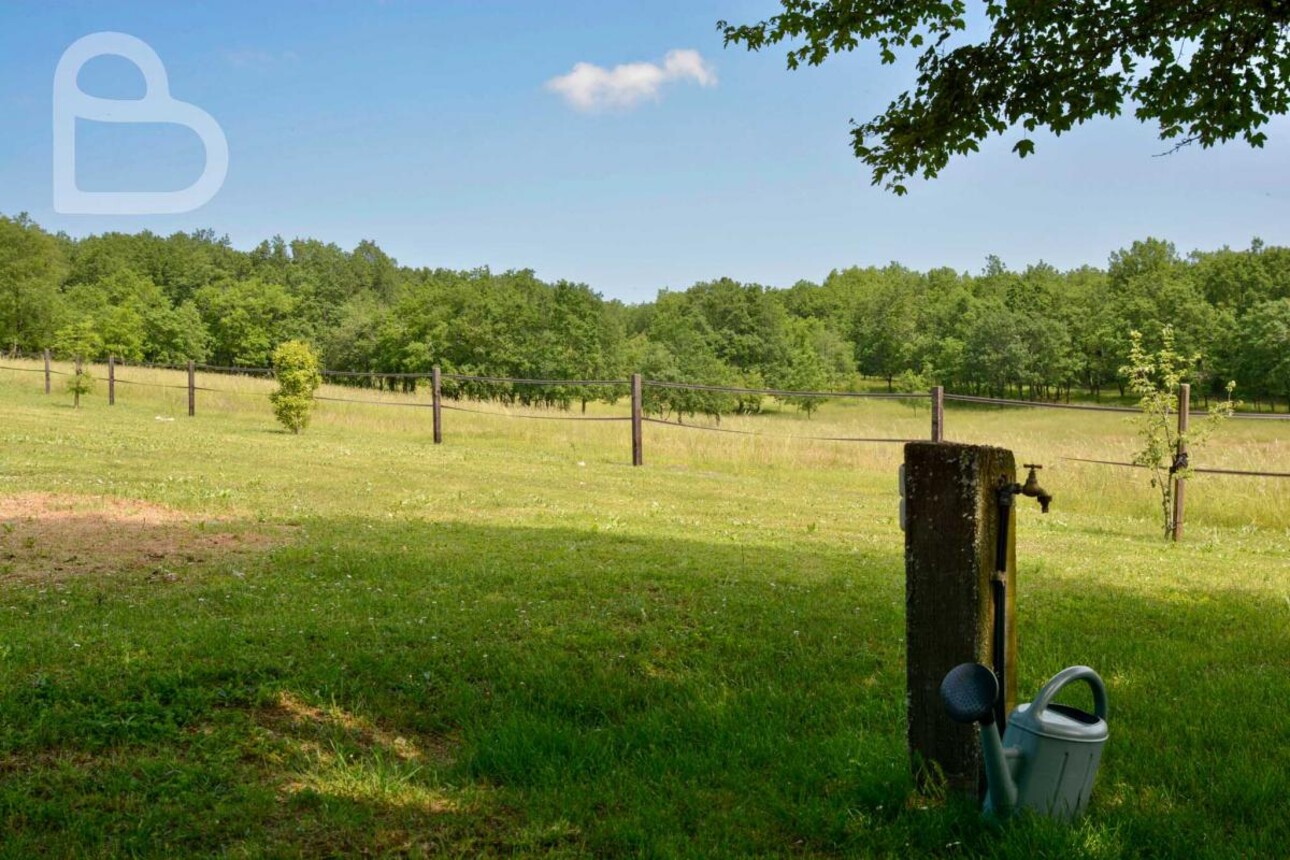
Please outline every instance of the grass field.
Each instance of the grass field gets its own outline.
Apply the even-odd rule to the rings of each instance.
[[[947,438],[1000,444],[1041,463],[1056,505],[1046,518],[1028,504],[1019,513],[1018,615],[1022,698],[1065,664],[1090,663],[1108,680],[1111,736],[1089,816],[1072,828],[1025,820],[989,829],[967,805],[914,793],[904,750],[903,561],[895,478],[901,446],[811,442],[647,425],[644,468],[632,469],[627,424],[562,422],[445,412],[445,445],[431,445],[429,410],[325,403],[301,438],[277,430],[260,382],[201,375],[197,415],[188,419],[183,390],[122,384],[110,409],[102,386],[76,411],[68,394],[43,395],[38,374],[0,371],[0,856],[595,856],[1288,857],[1290,841],[1290,480],[1203,477],[1191,482],[1186,543],[1166,545],[1143,473],[1062,461],[1063,455],[1125,460],[1134,441],[1125,417],[1038,410],[948,409]],[[928,413],[896,402],[829,403],[809,422],[791,411],[721,424],[773,434],[926,436]],[[1229,422],[1193,461],[1196,465],[1290,471],[1290,423]],[[180,385],[182,374],[130,369],[122,378]]]

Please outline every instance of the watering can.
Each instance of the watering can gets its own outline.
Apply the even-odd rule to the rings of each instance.
[[[1001,741],[995,722],[994,707],[999,696],[999,683],[991,669],[976,663],[963,663],[949,672],[939,688],[950,717],[960,723],[979,723],[988,788],[984,810],[987,816],[1006,817],[1023,808],[1062,820],[1074,819],[1086,809],[1107,736],[1107,699],[1104,684],[1095,671],[1085,666],[1068,667],[1049,680],[1031,703],[1019,705],[1008,718],[1006,733]],[[1064,686],[1075,681],[1086,681],[1093,692],[1094,713],[1051,701]]]

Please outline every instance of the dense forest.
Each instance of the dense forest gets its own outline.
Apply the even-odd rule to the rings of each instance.
[[[876,378],[892,390],[923,390],[936,383],[956,392],[1041,399],[1124,396],[1122,375],[1131,329],[1154,339],[1169,324],[1182,350],[1202,356],[1192,382],[1203,394],[1218,393],[1228,379],[1238,380],[1238,397],[1262,408],[1290,402],[1290,248],[1264,246],[1180,255],[1170,243],[1148,238],[1112,254],[1105,269],[1086,267],[1063,272],[1040,262],[1016,272],[992,256],[977,275],[942,268],[921,273],[898,265],[834,270],[820,284],[802,281],[784,290],[720,279],[660,293],[654,301],[632,306],[604,298],[584,284],[540,281],[532,271],[455,270],[403,267],[368,240],[349,251],[315,240],[274,238],[246,251],[209,231],[161,235],[111,233],[78,239],[45,231],[26,216],[0,217],[0,345],[10,353],[44,350],[137,362],[264,366],[277,343],[298,338],[314,343],[328,369],[391,374],[425,372],[438,363],[446,372],[531,378],[594,380],[620,379],[635,370],[654,380],[801,390],[851,389]],[[651,407],[684,414],[758,410],[760,399],[724,393],[650,389]],[[467,393],[562,405],[620,394],[614,388],[493,386]]]

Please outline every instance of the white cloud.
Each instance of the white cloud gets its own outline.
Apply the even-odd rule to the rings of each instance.
[[[657,99],[661,88],[668,83],[690,80],[704,87],[716,86],[717,80],[713,67],[695,50],[681,49],[668,52],[661,64],[645,62],[621,64],[609,69],[586,62],[578,62],[569,73],[546,81],[546,88],[562,96],[568,105],[578,110],[591,111],[608,108],[629,108],[646,99]]]

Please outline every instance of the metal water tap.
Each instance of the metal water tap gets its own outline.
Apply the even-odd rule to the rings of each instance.
[[[1039,484],[1036,472],[1043,467],[1037,464],[1024,464],[1025,468],[1029,469],[1027,479],[1020,489],[1022,495],[1036,498],[1041,506],[1042,513],[1048,513],[1050,504],[1053,500],[1053,496],[1044,490]]]

